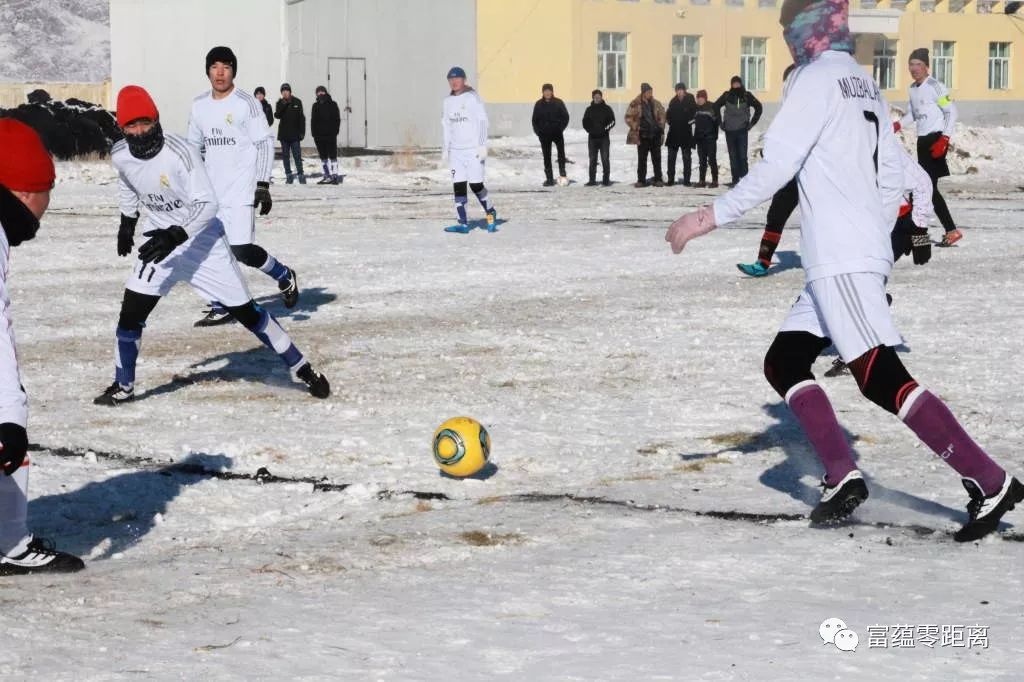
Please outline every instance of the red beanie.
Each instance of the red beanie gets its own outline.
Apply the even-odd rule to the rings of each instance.
[[[35,130],[29,126],[17,120],[9,118],[0,118],[0,184],[12,191],[33,192],[44,192],[52,189],[55,178],[55,171],[53,161]]]
[[[146,118],[156,121],[159,117],[157,107],[146,90],[139,86],[129,84],[121,89],[117,98],[117,124],[122,127],[137,119]]]

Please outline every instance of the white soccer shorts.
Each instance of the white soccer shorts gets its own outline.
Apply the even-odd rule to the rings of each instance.
[[[484,183],[485,162],[478,158],[476,149],[450,150],[449,159],[451,168],[452,182]]]
[[[255,243],[255,209],[253,205],[231,206],[220,205],[217,214],[217,219],[222,223],[224,232],[230,245],[243,245]]]
[[[219,220],[214,219],[205,229],[182,244],[162,262],[145,264],[138,260],[126,282],[127,289],[146,295],[164,296],[179,282],[188,282],[206,301],[218,301],[228,307],[240,306],[249,302],[252,298],[237,263],[232,254]]]
[[[894,324],[886,297],[886,277],[876,273],[852,273],[818,279],[807,284],[781,326],[780,331],[804,331],[832,341],[843,361],[849,363],[872,348],[882,345],[896,346],[902,343],[902,338]]]

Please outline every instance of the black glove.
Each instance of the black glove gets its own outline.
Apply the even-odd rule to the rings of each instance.
[[[129,255],[134,245],[134,233],[139,216],[128,216],[121,213],[121,221],[117,239],[117,254],[122,257]]]
[[[16,472],[21,466],[26,456],[28,447],[27,434],[25,428],[17,424],[7,422],[0,424],[0,464],[4,473],[9,476]]]
[[[147,231],[142,235],[150,238],[138,249],[139,259],[146,263],[154,262],[159,263],[174,251],[177,247],[188,239],[188,235],[182,227],[178,226],[169,227]]]
[[[926,228],[916,227],[911,230],[910,238],[914,265],[921,265],[925,264],[930,260],[932,247],[930,238]]]
[[[272,205],[272,201],[269,189],[269,182],[259,181],[255,190],[254,207],[260,207],[259,215],[267,215],[271,211]]]

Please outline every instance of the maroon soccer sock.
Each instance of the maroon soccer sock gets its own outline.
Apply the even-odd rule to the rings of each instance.
[[[781,231],[776,231],[770,228],[765,228],[759,247],[758,260],[765,268],[770,267],[772,259],[781,238]]]
[[[791,388],[786,397],[787,404],[796,416],[812,446],[825,468],[826,474],[825,481],[830,485],[835,485],[850,472],[856,468],[849,445],[827,396],[822,388],[814,381],[805,381]]]
[[[917,388],[918,393],[909,397],[904,404],[899,415],[904,422],[926,445],[964,478],[973,479],[987,496],[997,492],[1004,482],[1005,471],[982,450],[964,430],[955,417],[941,400],[926,390]]]

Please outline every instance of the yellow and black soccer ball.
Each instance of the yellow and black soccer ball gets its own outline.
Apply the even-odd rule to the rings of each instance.
[[[471,476],[481,471],[488,462],[491,444],[490,437],[486,429],[477,421],[468,417],[456,417],[446,421],[438,427],[434,435],[433,444],[433,455],[436,463],[443,472],[449,475],[461,478]]]

